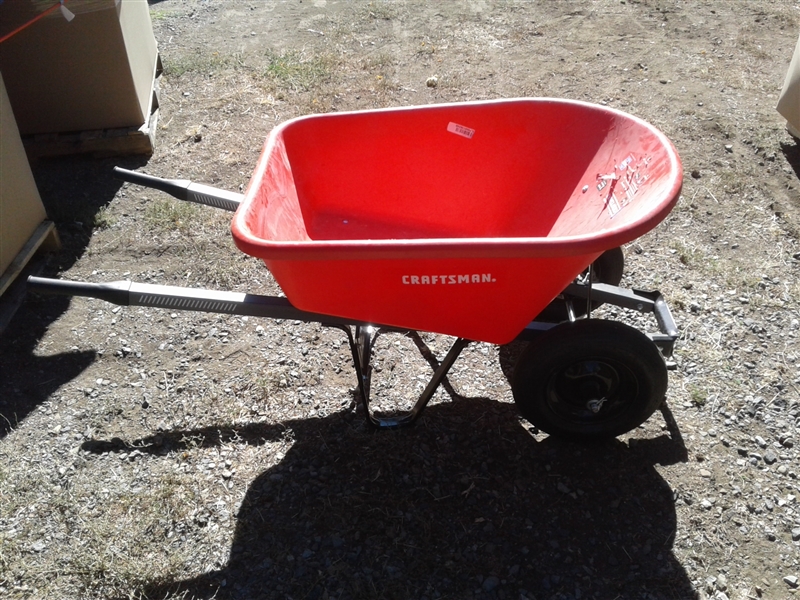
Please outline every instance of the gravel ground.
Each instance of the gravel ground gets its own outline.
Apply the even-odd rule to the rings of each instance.
[[[357,403],[349,349],[343,333],[316,324],[120,307],[93,300],[28,296],[0,343],[0,595],[11,598],[287,598],[786,599],[798,589],[800,529],[797,432],[800,407],[798,272],[800,268],[800,150],[774,109],[800,26],[798,3],[747,1],[471,2],[467,3],[163,0],[150,6],[164,66],[157,150],[151,159],[66,159],[35,164],[36,181],[65,246],[41,268],[44,275],[87,281],[121,280],[275,294],[280,291],[263,266],[233,249],[228,214],[166,200],[162,194],[112,180],[113,164],[165,177],[183,177],[234,191],[244,189],[269,129],[288,118],[306,113],[504,97],[557,96],[608,104],[647,119],[674,140],[686,174],[681,202],[659,227],[626,247],[624,286],[663,291],[681,330],[665,405],[640,428],[601,445],[575,444],[542,434],[517,415],[507,378],[519,347],[471,343],[416,426],[378,433],[367,427]],[[396,334],[378,336],[374,390],[378,411],[407,408],[431,375],[420,345],[442,357],[452,339],[424,332],[417,338]],[[598,315],[653,329],[640,315],[603,307]]]

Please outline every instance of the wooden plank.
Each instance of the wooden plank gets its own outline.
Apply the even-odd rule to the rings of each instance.
[[[45,220],[37,228],[0,278],[0,297],[4,293],[25,267],[37,251],[41,248],[47,251],[54,251],[60,249],[60,242],[53,222]]]
[[[23,270],[19,276],[0,297],[0,335],[2,335],[9,326],[14,316],[22,304],[27,294],[27,276],[32,275],[38,275],[44,266],[45,258],[35,257]]]
[[[137,154],[151,155],[154,150],[156,129],[158,118],[157,108],[150,116],[149,122],[138,128],[124,128],[104,130],[100,132],[94,131],[83,134],[57,134],[51,137],[35,136],[26,136],[22,138],[26,152],[31,159],[77,154],[91,154],[97,156],[111,156]]]

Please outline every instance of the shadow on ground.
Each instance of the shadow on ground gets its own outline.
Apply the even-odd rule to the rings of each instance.
[[[783,153],[787,161],[791,166],[796,176],[800,179],[800,144],[799,146],[796,139],[793,143],[785,143],[783,142],[780,144],[782,153]]]
[[[48,328],[69,308],[70,300],[62,297],[45,298],[29,295],[22,303],[0,339],[0,437],[4,436],[42,402],[61,386],[76,377],[94,361],[95,353],[91,351],[66,352],[50,356],[36,356],[35,349]],[[112,176],[113,166],[117,164],[131,168],[143,165],[146,159],[139,157],[120,159],[97,159],[86,157],[70,157],[61,159],[42,160],[32,166],[36,183],[49,218],[55,222],[63,248],[39,263],[36,274],[53,278],[70,267],[83,255],[91,238],[96,216],[115,196],[123,183]],[[24,281],[18,281],[14,285],[24,285]]]
[[[653,466],[686,459],[681,439],[665,435],[628,445],[618,441],[588,447],[533,435],[520,424],[514,406],[483,399],[464,399],[432,406],[414,427],[396,431],[372,432],[351,416],[341,415],[276,424],[171,432],[130,443],[154,453],[181,451],[187,439],[207,445],[232,442],[256,444],[290,435],[296,440],[284,459],[252,481],[238,514],[235,536],[226,565],[191,580],[162,582],[144,591],[147,598],[393,598],[682,599],[696,598],[688,577],[671,552],[676,529],[673,492]],[[128,445],[118,440],[88,443],[83,449],[102,453]]]

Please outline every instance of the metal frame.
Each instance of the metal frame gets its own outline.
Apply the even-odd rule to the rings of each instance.
[[[371,363],[375,335],[380,331],[409,332],[409,330],[299,310],[285,298],[253,294],[137,283],[126,281],[103,283],[90,283],[34,277],[28,277],[28,290],[40,293],[89,297],[124,306],[139,306],[175,310],[195,311],[320,323],[344,331],[348,339],[357,379],[359,393],[368,424],[380,428],[395,428],[413,423],[421,414],[461,353],[472,341],[458,337],[442,361],[436,360],[437,365],[426,387],[410,411],[396,417],[377,417],[370,411]],[[648,335],[664,356],[668,368],[676,368],[671,354],[679,333],[665,300],[659,292],[646,292],[626,289],[604,284],[576,284],[569,285],[562,295],[568,297],[585,298],[654,314],[661,333]],[[517,340],[528,340],[557,325],[534,320],[518,335]]]

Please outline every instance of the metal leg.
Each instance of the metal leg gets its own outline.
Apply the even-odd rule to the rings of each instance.
[[[592,306],[592,286],[594,275],[594,267],[593,269],[594,262],[588,266],[587,281],[587,287],[586,310],[586,318],[591,318]]]
[[[369,401],[371,390],[371,380],[372,368],[371,364],[372,346],[374,339],[372,335],[372,328],[368,326],[357,326],[355,329],[355,346],[351,340],[351,348],[354,359],[354,364],[359,382],[359,389],[363,407],[369,417]]]
[[[407,420],[401,424],[405,424],[413,422],[425,408],[438,387],[446,377],[450,369],[464,348],[471,342],[463,338],[458,338],[451,347],[444,359],[434,373],[430,381],[410,412],[403,418]]]
[[[568,296],[564,297],[565,306],[567,313],[568,320],[571,322],[575,322],[577,318],[574,308],[572,298]]]
[[[397,428],[411,424],[418,418],[429,402],[437,389],[464,348],[469,344],[470,340],[458,338],[454,343],[443,360],[439,363],[426,387],[410,411],[404,414],[393,417],[377,417],[370,411],[371,362],[372,348],[375,337],[373,328],[369,326],[356,326],[354,334],[350,327],[337,326],[346,333],[350,346],[358,382],[358,390],[367,421],[370,425],[379,428]]]

